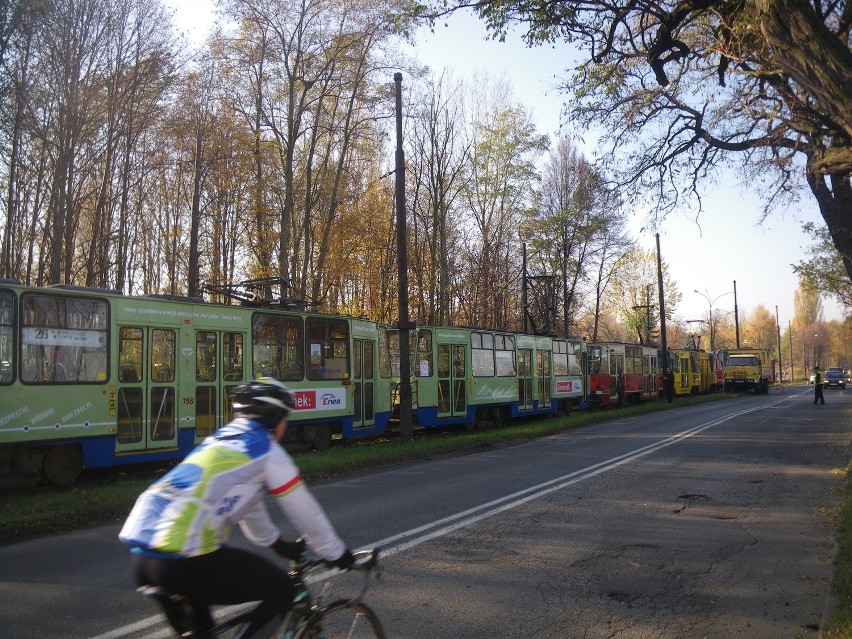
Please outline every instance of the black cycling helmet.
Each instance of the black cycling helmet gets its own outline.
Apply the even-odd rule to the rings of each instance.
[[[295,406],[295,399],[290,390],[282,382],[270,377],[261,377],[236,388],[233,393],[232,401],[234,415],[252,419],[261,423],[265,428],[274,428]]]

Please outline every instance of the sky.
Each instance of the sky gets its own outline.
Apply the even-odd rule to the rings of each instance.
[[[714,314],[734,311],[734,280],[736,284],[736,301],[740,321],[761,305],[778,317],[782,331],[793,318],[793,302],[797,279],[789,265],[806,259],[810,240],[802,233],[802,224],[808,221],[823,225],[815,202],[809,193],[804,194],[798,208],[775,214],[760,224],[761,202],[758,196],[741,187],[732,178],[721,182],[704,200],[704,210],[696,222],[694,212],[671,214],[656,229],[649,226],[644,214],[634,213],[629,218],[630,234],[647,250],[656,252],[656,233],[660,234],[660,251],[681,294],[681,300],[674,312],[674,319],[684,321],[706,318],[711,302]],[[504,76],[511,85],[517,101],[525,106],[542,134],[558,135],[562,124],[561,114],[564,98],[554,89],[558,80],[574,63],[574,54],[566,44],[528,49],[517,34],[510,33],[504,42],[488,41],[482,23],[469,13],[451,15],[431,30],[420,30],[415,47],[407,51],[437,72],[446,69],[458,78],[470,78],[475,72],[485,72],[493,77]],[[177,11],[176,18],[188,37],[197,42],[202,40],[213,21],[213,0],[167,0]],[[823,300],[824,320],[842,320],[844,314],[836,302]],[[586,149],[590,160],[594,149]],[[696,256],[707,256],[706,260],[696,260]]]

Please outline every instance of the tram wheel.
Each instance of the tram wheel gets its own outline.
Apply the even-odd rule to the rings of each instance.
[[[331,447],[332,433],[331,425],[326,424],[319,424],[308,429],[308,443],[313,446],[315,450],[322,452],[327,450]]]
[[[79,476],[83,469],[82,451],[78,445],[60,445],[50,447],[45,454],[42,466],[42,477],[51,484],[60,485],[72,484]]]

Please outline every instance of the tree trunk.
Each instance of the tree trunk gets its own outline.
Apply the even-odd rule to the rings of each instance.
[[[808,182],[819,206],[823,218],[831,235],[835,247],[840,254],[847,273],[852,281],[852,186],[849,175],[840,175],[834,174],[829,176],[817,175],[808,170],[807,175]],[[830,186],[825,182],[827,178],[830,182]]]

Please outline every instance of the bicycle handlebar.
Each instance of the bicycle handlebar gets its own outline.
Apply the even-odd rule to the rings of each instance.
[[[353,553],[355,561],[347,570],[356,571],[362,574],[363,579],[361,584],[354,596],[334,602],[329,605],[337,605],[343,602],[347,605],[357,604],[363,599],[369,587],[370,577],[378,566],[379,547],[372,550],[364,550]],[[305,549],[300,559],[294,566],[291,574],[307,583],[314,580],[310,574],[315,570],[328,567],[325,561],[317,557]],[[316,576],[321,581],[345,571],[331,570]]]
[[[347,570],[355,570],[369,573],[378,565],[379,547],[372,550],[364,550],[353,553],[355,561]],[[320,567],[328,567],[326,561],[318,557],[306,549],[303,549],[300,559],[295,564],[295,571],[299,573],[305,573]]]

